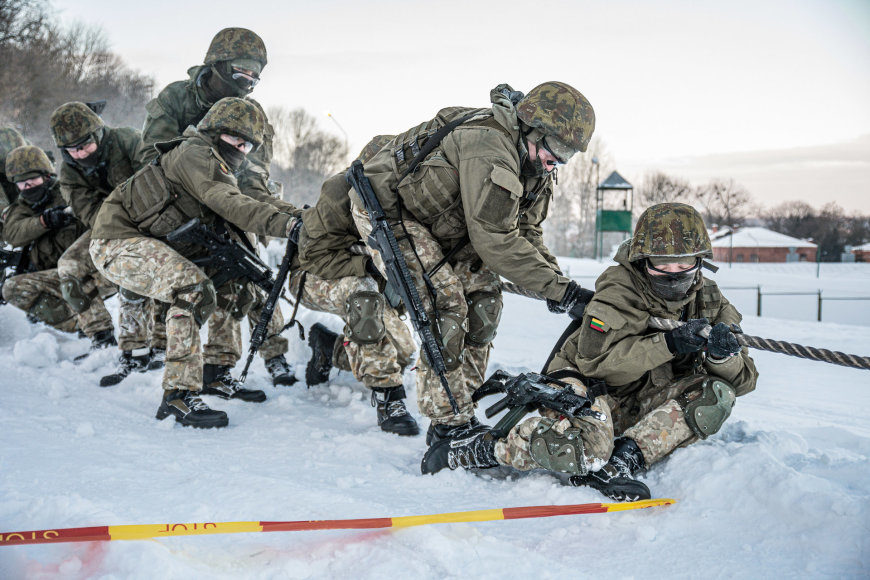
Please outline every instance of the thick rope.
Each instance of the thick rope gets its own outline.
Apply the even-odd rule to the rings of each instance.
[[[762,350],[853,368],[870,370],[870,357],[847,354],[840,352],[782,341],[758,337],[740,333],[734,334],[741,345]],[[507,281],[502,281],[503,290],[515,294],[540,300],[545,300],[544,296],[538,293],[527,290]],[[670,330],[682,325],[683,322],[654,317],[649,318],[648,327],[660,330]]]

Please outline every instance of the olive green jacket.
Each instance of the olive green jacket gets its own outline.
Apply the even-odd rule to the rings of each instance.
[[[299,240],[298,255],[300,266],[305,270],[323,279],[336,279],[348,276],[362,277],[367,275],[365,271],[366,256],[351,253],[350,248],[361,241],[351,215],[350,199],[348,195],[349,188],[344,173],[339,173],[326,180],[322,185],[320,197],[314,206],[304,210],[302,214],[303,224]]]
[[[92,234],[94,239],[117,239],[148,235],[160,238],[193,218],[199,218],[203,224],[212,225],[220,217],[245,231],[267,236],[286,237],[288,225],[295,216],[289,212],[242,194],[239,190],[234,176],[213,145],[213,138],[190,127],[182,139],[159,145],[164,152],[160,157],[159,166],[148,166],[113,191],[106,199],[96,218]]]
[[[65,159],[61,166],[59,175],[61,191],[65,200],[73,209],[74,214],[88,227],[93,227],[95,217],[103,201],[113,189],[131,176],[143,163],[140,131],[129,128],[110,128],[106,127],[98,152],[101,157],[100,165],[92,169],[86,169]]]
[[[440,111],[437,117],[398,136],[365,164],[366,173],[388,217],[396,219],[400,212],[428,226],[434,237],[448,250],[467,235],[474,250],[486,266],[510,281],[559,301],[566,291],[569,279],[559,274],[557,261],[543,243],[541,224],[546,217],[553,190],[553,175],[532,179],[522,175],[519,147],[522,136],[514,105],[498,91],[507,85],[500,85],[491,92],[492,107],[488,109],[450,108]],[[421,162],[416,171],[399,180],[417,150],[436,129],[449,121],[469,114],[476,115],[450,132],[436,148]],[[359,197],[353,192],[351,201],[361,207]]]
[[[202,88],[197,86],[197,80],[205,67],[201,65],[188,69],[188,80],[174,82],[165,87],[159,94],[146,105],[147,116],[143,127],[142,138],[144,151],[142,157],[143,163],[151,162],[159,154],[153,146],[157,143],[170,141],[182,135],[189,126],[196,126],[214,103],[208,101]],[[263,144],[251,154],[237,175],[238,184],[242,192],[250,196],[289,211],[288,203],[275,199],[268,190],[269,169],[272,157],[272,144],[275,130],[268,121],[266,125]],[[261,106],[253,99],[248,99],[253,103],[266,115]]]
[[[58,260],[63,253],[87,228],[78,220],[60,229],[53,230],[45,228],[39,220],[44,209],[66,205],[56,181],[50,193],[51,197],[45,207],[37,212],[20,197],[8,207],[5,213],[4,232],[5,240],[14,247],[24,247],[32,243],[29,255],[29,271],[39,271],[55,268]]]
[[[628,396],[651,384],[663,387],[682,377],[702,371],[729,381],[735,388],[737,395],[743,395],[754,390],[758,375],[753,361],[745,347],[739,355],[716,363],[700,354],[674,355],[668,349],[663,332],[648,328],[648,321],[651,316],[676,320],[707,317],[712,326],[719,322],[738,324],[743,317],[720,292],[715,282],[702,277],[691,289],[684,300],[671,302],[659,298],[651,290],[645,275],[628,262],[629,240],[620,246],[615,259],[619,264],[609,268],[597,279],[595,296],[586,308],[580,328],[567,338],[560,351],[546,368],[548,373],[573,368],[586,377],[602,379],[607,383],[609,393],[617,397]]]

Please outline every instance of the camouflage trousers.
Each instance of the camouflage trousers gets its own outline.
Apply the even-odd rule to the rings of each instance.
[[[166,349],[166,315],[169,305],[135,293],[122,288],[119,294],[119,323],[118,340],[120,349],[130,351],[148,348]]]
[[[59,330],[66,332],[74,332],[80,328],[81,316],[77,315],[63,298],[60,289],[60,281],[55,268],[31,273],[22,274],[6,279],[2,289],[4,299],[10,304],[34,316],[39,320]]]
[[[89,230],[68,247],[58,260],[57,269],[60,280],[72,278],[78,280],[83,293],[90,296],[93,305],[101,314],[105,308],[96,291],[105,296],[107,291],[116,291],[117,287],[100,275],[93,263],[89,251],[91,238]],[[148,324],[151,311],[151,300],[144,297],[130,300],[123,293],[119,293],[119,304],[120,302],[118,340],[120,350],[134,350],[147,347],[149,343],[148,334],[152,326]],[[165,337],[165,325],[161,322],[160,326]]]
[[[208,321],[208,340],[204,347],[204,363],[232,367],[242,358],[242,344],[241,321],[231,308],[218,308]],[[238,303],[246,297],[253,297],[255,303],[247,314],[250,331],[253,331],[260,318],[265,299],[261,291],[250,284],[244,290],[240,285],[228,283],[217,290],[221,298],[218,302]],[[265,360],[287,353],[289,344],[287,339],[279,335],[285,323],[280,308],[277,304],[267,328],[266,338],[258,351],[259,355]]]
[[[90,253],[98,270],[112,282],[135,293],[169,304],[166,320],[167,346],[163,382],[163,389],[177,389],[197,391],[202,388],[202,373],[203,359],[200,341],[200,326],[188,305],[198,303],[202,296],[200,292],[192,288],[208,279],[204,272],[189,260],[161,241],[147,236],[116,240],[92,239],[90,247]]]
[[[591,409],[602,413],[607,417],[605,421],[590,417],[563,417],[548,409],[541,409],[541,416],[531,417],[514,426],[505,438],[499,439],[495,446],[495,455],[500,464],[524,471],[542,467],[532,458],[529,447],[532,434],[540,425],[552,426],[554,432],[562,436],[568,428],[578,429],[583,445],[583,472],[596,471],[606,463],[612,454],[614,433],[609,397],[596,397]],[[577,379],[565,378],[564,381],[572,385],[577,394],[586,396],[586,387]]]
[[[614,436],[625,436],[634,440],[641,449],[647,468],[661,460],[678,447],[688,445],[698,440],[686,421],[684,413],[676,398],[698,382],[691,376],[673,382],[663,387],[656,387],[651,382],[641,390],[629,396],[617,397],[610,394],[596,398],[594,409],[604,412],[609,420],[605,422],[590,418],[558,418],[543,411],[544,417],[535,417],[527,419],[513,428],[507,437],[496,442],[496,455],[500,463],[522,470],[527,470],[539,467],[529,453],[529,438],[536,427],[542,422],[554,425],[554,430],[559,433],[570,427],[579,427],[588,471],[596,471],[607,461],[612,453]],[[580,381],[573,379],[563,379],[578,386]]]
[[[438,327],[450,329],[447,339],[451,344],[449,350],[461,352],[458,368],[446,371],[446,378],[459,409],[459,414],[454,414],[438,376],[432,369],[424,355],[420,357],[417,367],[417,389],[418,407],[433,423],[451,425],[466,424],[474,415],[475,406],[470,396],[483,382],[492,345],[474,346],[466,342],[465,336],[468,331],[468,311],[467,298],[471,293],[483,291],[500,294],[500,281],[496,274],[484,266],[480,266],[476,254],[470,251],[463,252],[467,259],[458,259],[452,264],[445,263],[430,278],[435,293],[435,305],[422,275],[430,270],[444,258],[444,249],[424,224],[406,218],[403,222],[408,235],[398,225],[393,225],[402,252],[424,306],[432,322],[435,336],[446,336],[448,332],[440,332]],[[353,205],[353,219],[362,239],[367,239],[371,231],[371,225],[367,213]],[[378,251],[372,250],[374,262],[381,271],[386,271]],[[442,341],[442,349],[448,351]],[[444,325],[445,320],[452,326]]]
[[[350,334],[346,325],[344,335],[337,340],[332,363],[339,368],[347,366],[357,380],[361,381],[366,387],[392,387],[402,385],[402,371],[410,362],[416,347],[408,327],[393,308],[387,305],[383,314],[383,324],[386,330],[385,334],[377,343],[364,344],[344,338]],[[303,292],[300,302],[306,308],[339,316],[347,325],[348,319],[348,297],[357,292],[378,292],[378,284],[373,278],[349,276],[333,280],[326,280],[305,272]],[[303,273],[297,270],[291,276],[289,285],[292,295],[297,297]]]

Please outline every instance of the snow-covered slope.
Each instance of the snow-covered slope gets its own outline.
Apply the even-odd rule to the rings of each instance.
[[[294,532],[187,537],[150,541],[0,547],[0,578],[566,578],[570,577],[717,578],[861,578],[870,575],[870,372],[755,351],[761,376],[758,389],[740,400],[720,434],[676,453],[644,476],[655,496],[678,499],[674,506],[632,512],[465,524],[447,524],[394,530]],[[87,343],[27,323],[21,311],[0,307],[0,532],[118,524],[385,517],[516,506],[587,503],[606,500],[590,489],[563,487],[542,473],[502,481],[457,471],[422,477],[418,465],[425,448],[423,437],[400,438],[379,431],[365,390],[349,374],[334,375],[329,386],[266,388],[269,400],[262,404],[208,400],[231,416],[228,429],[200,431],[153,419],[160,397],[159,374],[135,374],[116,387],[101,389],[97,380],[111,368],[116,352],[101,352],[74,366],[71,358],[87,349]],[[543,304],[509,295],[489,369],[538,370],[568,319],[548,313]],[[747,316],[743,328],[751,334],[870,356],[870,327]],[[757,268],[744,275],[766,285],[789,285],[792,274]],[[310,351],[292,332],[288,334],[300,376]],[[864,292],[853,280],[868,280],[864,272],[827,282],[846,292]],[[593,261],[569,260],[573,275],[594,275],[605,266]],[[319,320],[338,330],[339,319],[301,310],[305,326]],[[248,384],[266,386],[266,371],[257,359]],[[414,377],[409,371],[404,380],[413,401]],[[412,401],[411,410],[426,428]]]

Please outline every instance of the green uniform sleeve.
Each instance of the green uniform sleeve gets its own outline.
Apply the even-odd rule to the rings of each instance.
[[[89,228],[93,227],[93,223],[105,197],[108,192],[103,192],[93,188],[81,175],[67,164],[63,163],[60,171],[59,182],[62,195],[65,201],[73,209],[73,214]]]
[[[181,135],[185,127],[180,127],[177,119],[181,113],[174,111],[169,98],[164,97],[170,87],[166,88],[162,93],[145,105],[147,114],[142,131],[142,147],[137,157],[141,164],[135,169],[138,169],[154,160],[158,154],[153,145],[158,142],[169,141]]]
[[[14,203],[9,209],[5,219],[3,232],[5,240],[14,247],[22,247],[42,237],[49,231],[40,223],[40,214],[35,215],[30,209],[25,207],[18,203]]]
[[[548,185],[544,192],[541,193],[532,206],[525,210],[521,211],[519,218],[519,228],[522,236],[530,242],[535,247],[538,252],[553,268],[560,270],[557,259],[549,250],[544,243],[543,238],[543,231],[541,225],[547,216],[549,204],[552,197],[552,187]]]

